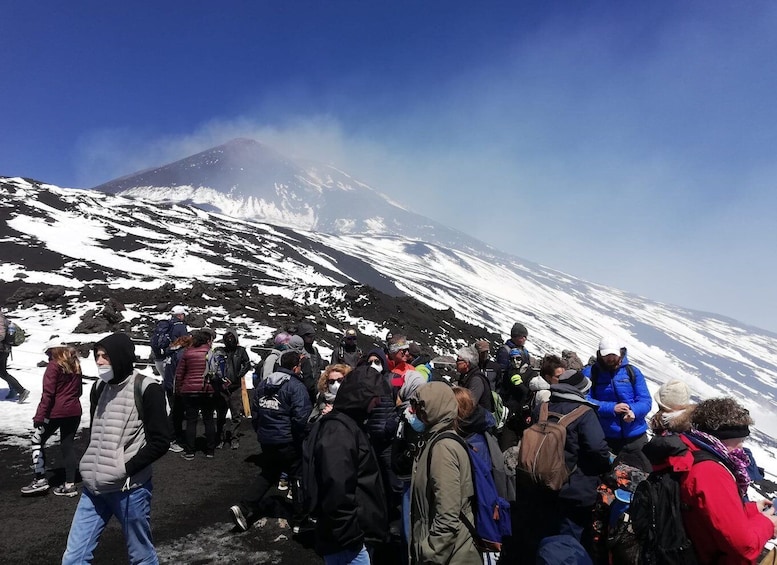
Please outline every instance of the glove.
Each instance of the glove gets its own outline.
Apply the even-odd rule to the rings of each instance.
[[[38,421],[34,420],[33,423],[33,424],[35,428],[39,428],[43,427],[44,423],[43,421]]]
[[[131,481],[131,477],[129,476],[128,476],[125,481],[123,486],[122,487],[121,491],[124,492],[128,491],[130,488]]]
[[[516,373],[510,377],[510,381],[514,386],[518,386],[523,383],[522,375],[520,373]]]

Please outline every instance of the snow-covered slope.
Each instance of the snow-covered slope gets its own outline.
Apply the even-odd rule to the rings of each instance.
[[[529,346],[535,354],[573,349],[585,360],[594,352],[600,335],[615,334],[628,346],[631,360],[643,369],[652,390],[671,377],[684,378],[699,397],[731,394],[746,404],[754,415],[758,432],[753,437],[760,463],[776,471],[777,399],[777,336],[722,317],[674,307],[587,282],[541,266],[500,260],[398,236],[336,235],[297,230],[229,217],[185,205],[165,204],[84,190],[65,189],[17,178],[0,178],[0,279],[13,316],[31,331],[30,341],[20,348],[13,364],[32,386],[41,378],[36,366],[43,343],[53,335],[84,344],[102,335],[75,331],[89,310],[98,312],[109,296],[123,301],[122,327],[141,335],[170,300],[191,304],[204,323],[218,322],[239,326],[245,345],[262,345],[278,325],[278,317],[289,304],[301,304],[324,326],[322,350],[329,354],[337,331],[348,325],[357,325],[363,334],[379,339],[390,328],[399,328],[412,318],[417,327],[420,310],[430,311],[419,339],[439,353],[449,353],[479,330],[462,331],[460,323],[483,327],[479,335],[495,339],[519,319],[530,329]],[[47,300],[37,299],[53,284],[66,289]],[[403,302],[407,295],[421,302]],[[13,406],[14,414],[26,408]]]

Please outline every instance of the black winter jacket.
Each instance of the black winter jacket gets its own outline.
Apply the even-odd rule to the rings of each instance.
[[[260,444],[283,444],[292,443],[300,445],[304,438],[306,426],[312,407],[307,391],[297,376],[291,371],[280,367],[266,379],[261,382],[255,391],[251,409],[253,425]]]
[[[386,501],[381,474],[377,459],[367,435],[357,423],[364,421],[373,398],[380,396],[384,386],[382,376],[369,367],[359,367],[346,377],[338,391],[333,410],[319,421],[319,429],[314,448],[314,471],[317,485],[316,524],[316,551],[323,556],[348,549],[357,550],[365,543],[375,545],[386,541],[388,526]]]
[[[570,476],[569,481],[559,492],[559,498],[567,500],[577,507],[592,507],[596,500],[599,476],[610,468],[609,449],[604,437],[604,433],[598,419],[595,406],[585,400],[575,388],[569,385],[551,385],[551,396],[548,406],[549,411],[561,414],[568,414],[582,404],[592,408],[568,426],[565,447],[565,460],[568,469],[576,469]],[[539,404],[535,411],[533,421],[537,420],[539,413]]]

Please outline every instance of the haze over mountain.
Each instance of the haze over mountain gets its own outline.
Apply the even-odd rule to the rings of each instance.
[[[482,242],[403,207],[368,185],[329,165],[289,158],[254,140],[239,138],[172,163],[125,176],[94,187],[99,191],[163,202],[192,203],[204,209],[217,211],[232,217],[258,220],[300,229],[336,234],[367,234],[394,235],[436,243],[456,248],[495,252]]]

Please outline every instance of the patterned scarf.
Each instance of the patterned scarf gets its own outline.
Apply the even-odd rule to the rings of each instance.
[[[751,482],[747,469],[750,463],[750,459],[742,448],[729,450],[719,439],[709,434],[700,431],[694,428],[686,432],[686,436],[693,441],[694,444],[701,448],[711,452],[720,458],[724,464],[733,473],[741,497],[745,498],[748,487]]]

